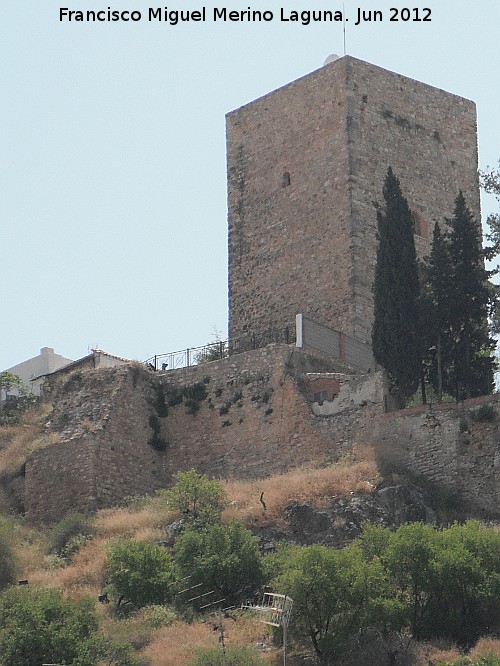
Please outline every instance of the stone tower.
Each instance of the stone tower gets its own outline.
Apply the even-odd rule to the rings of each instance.
[[[455,198],[461,188],[476,219],[480,219],[475,103],[468,100],[354,58],[347,55],[227,115],[228,200],[229,204],[229,328],[232,339],[287,326],[292,328],[298,312],[364,342],[370,342],[373,316],[372,286],[377,247],[375,202],[382,202],[382,186],[389,165],[393,167],[414,214],[417,252],[427,254],[434,223],[452,215]]]

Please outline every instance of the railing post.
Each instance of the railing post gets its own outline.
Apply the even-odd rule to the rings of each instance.
[[[187,366],[185,367],[189,367],[190,365],[190,349],[188,348],[187,347],[186,352]]]

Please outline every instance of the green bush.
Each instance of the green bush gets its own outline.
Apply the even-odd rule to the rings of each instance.
[[[4,526],[0,525],[0,591],[4,589],[14,582],[15,578],[15,561],[7,531]]]
[[[116,644],[98,632],[99,627],[93,600],[85,599],[77,602],[63,596],[60,591],[53,589],[32,589],[24,587],[12,587],[0,597],[0,663],[4,666],[39,666],[43,663],[66,664],[70,666],[96,666],[104,663],[110,666],[145,666],[144,662],[137,658],[128,644]]]
[[[405,626],[404,605],[394,598],[394,590],[378,556],[368,561],[361,547],[357,544],[338,550],[319,544],[308,546],[284,546],[272,556],[268,571],[275,574],[273,588],[293,598],[293,621],[290,626],[291,632],[302,642],[310,639],[319,663],[334,663],[342,653],[349,639],[362,628],[373,627],[385,637],[392,631],[398,631]]]
[[[263,565],[258,546],[258,540],[236,520],[229,525],[223,525],[219,523],[209,524],[202,528],[196,523],[184,530],[174,543],[174,556],[183,576],[191,575],[190,584],[203,583],[203,593],[213,590],[215,595],[211,600],[224,598],[226,603],[236,603],[251,596],[260,588],[264,581]]]
[[[176,612],[170,607],[162,605],[151,605],[143,608],[141,612],[145,625],[150,628],[155,629],[165,626],[170,626],[177,618]]]
[[[91,521],[87,517],[80,513],[73,513],[65,517],[56,525],[52,529],[49,534],[48,553],[57,555],[64,558],[68,559],[89,539],[95,534],[95,529]]]
[[[210,648],[200,649],[194,659],[189,662],[189,666],[267,666],[267,662],[262,660],[256,651],[242,646],[227,646],[225,652],[225,659],[221,648]]]
[[[121,643],[108,640],[103,640],[101,650],[101,660],[98,662],[100,666],[149,666],[150,662],[136,655],[132,646],[128,643]]]
[[[178,472],[175,478],[176,481],[173,487],[168,490],[159,491],[158,494],[165,500],[169,507],[194,516],[206,509],[210,509],[220,514],[226,504],[226,493],[219,481],[209,479],[206,475],[200,474],[193,469],[186,472]]]
[[[3,666],[39,666],[43,663],[69,664],[75,666],[94,666],[102,653],[102,644],[96,634],[98,626],[92,603],[88,600],[77,602],[64,598],[60,592],[53,589],[47,590],[12,587],[0,597],[0,661]]]
[[[281,548],[266,561],[267,574],[273,579],[273,588],[294,599],[291,632],[301,640],[310,639],[319,659],[330,659],[342,653],[348,642],[361,629],[375,628],[386,640],[392,631],[408,632],[417,640],[443,640],[453,642],[466,651],[481,637],[494,634],[500,622],[500,533],[475,521],[442,529],[419,523],[402,525],[396,532],[380,527],[366,527],[363,536],[350,546],[338,551],[321,545]],[[477,663],[491,666],[489,661]]]
[[[475,422],[491,422],[495,420],[496,416],[496,412],[492,404],[483,404],[476,410],[471,412],[471,416]]]
[[[107,564],[106,568],[108,581],[113,590],[137,607],[141,607],[154,604],[162,605],[172,601],[176,590],[176,567],[172,557],[163,547],[145,542],[122,538],[111,544],[107,554]]]

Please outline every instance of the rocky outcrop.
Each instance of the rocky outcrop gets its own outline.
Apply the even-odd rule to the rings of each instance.
[[[289,541],[304,545],[319,543],[337,548],[344,547],[360,536],[365,523],[382,525],[394,530],[408,522],[423,522],[432,524],[436,523],[436,513],[431,499],[425,491],[413,485],[397,485],[377,488],[373,493],[353,493],[346,497],[338,498],[326,507],[319,508],[309,503],[290,502],[285,511],[286,525],[282,528],[268,527],[257,530],[256,535],[260,538],[261,548],[265,553],[274,550],[279,541]]]

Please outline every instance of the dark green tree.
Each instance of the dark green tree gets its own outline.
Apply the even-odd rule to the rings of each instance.
[[[490,244],[485,249],[486,258],[491,260],[500,254],[500,213],[491,213],[487,219],[489,230],[486,235],[486,239]],[[481,173],[481,185],[486,192],[495,196],[500,204],[500,160],[499,167],[496,171],[492,170],[488,172]]]
[[[490,213],[487,218],[488,231],[486,234],[486,240],[488,243],[484,250],[484,255],[487,260],[492,261],[500,254],[500,212]],[[490,282],[490,324],[492,332],[496,335],[500,334],[500,285]],[[495,196],[498,205],[500,203],[500,160],[498,169],[481,173],[481,185],[488,194]],[[500,271],[500,267],[498,266],[491,273],[496,275]]]
[[[165,604],[172,601],[176,592],[175,585],[177,570],[171,554],[161,546],[142,541],[122,538],[112,544],[107,553],[107,564],[106,571],[109,584],[116,594],[123,595],[125,599],[138,607],[154,604]]]
[[[481,635],[488,635],[493,633],[500,620],[500,578],[498,574],[500,563],[500,533],[475,521],[471,521],[463,525],[456,524],[448,529],[438,530],[431,526],[418,523],[403,525],[393,534],[389,530],[372,528],[362,540],[364,552],[380,552],[380,559],[393,587],[395,598],[403,604],[406,621],[415,639],[447,639],[466,647],[473,645]]]
[[[485,268],[481,240],[481,231],[466,204],[461,190],[455,201],[454,215],[450,222],[449,250],[452,267],[451,307],[450,305],[452,345],[451,355],[452,367],[449,390],[459,400],[492,392],[495,342],[490,336],[487,322],[490,293],[488,279],[489,275]]]
[[[456,524],[438,534],[438,547],[431,570],[432,591],[426,611],[427,621],[424,625],[427,638],[445,637],[465,648],[470,648],[481,636],[494,634],[500,618],[500,534],[476,521],[470,521],[462,525]]]
[[[317,544],[308,547],[293,546],[284,549],[276,554],[277,574],[273,582],[275,587],[293,599],[293,622],[290,630],[300,640],[310,640],[319,662],[326,665],[331,663],[344,651],[347,641],[361,629],[368,627],[376,628],[384,635],[401,628],[404,622],[403,604],[396,599],[386,574],[378,557],[367,558],[358,544],[338,550]]]
[[[181,471],[177,473],[174,484],[170,489],[158,491],[158,495],[165,501],[168,507],[180,511],[189,517],[196,517],[200,514],[212,513],[216,518],[220,515],[226,504],[226,492],[219,481],[210,479],[205,475],[192,469],[185,472]]]
[[[92,603],[88,600],[77,602],[64,598],[60,592],[54,589],[46,590],[34,590],[12,587],[0,596],[0,661],[3,666],[38,666],[43,663],[67,664],[74,666],[94,666],[102,653],[102,645],[96,634],[98,626]]]
[[[7,527],[0,523],[0,592],[14,582],[16,569],[14,556],[10,541]]]
[[[446,372],[451,343],[450,334],[452,299],[453,273],[450,255],[447,241],[441,232],[440,225],[436,223],[433,233],[433,241],[430,255],[424,267],[424,288],[422,292],[423,308],[426,325],[426,335],[427,345],[431,350],[427,355],[430,362],[429,378],[436,390],[438,403],[442,403],[443,389],[443,376]]]
[[[412,523],[400,527],[395,533],[390,535],[388,543],[381,555],[381,559],[394,587],[397,598],[404,604],[407,621],[413,636],[418,639],[424,635],[424,625],[427,618],[426,613],[432,589],[432,582],[431,573],[436,551],[437,534],[433,527],[419,523]]]
[[[374,322],[372,334],[372,342],[375,359],[387,372],[390,390],[398,400],[400,406],[404,406],[408,398],[415,392],[420,378],[422,353],[419,331],[419,277],[413,233],[413,219],[407,200],[403,197],[399,181],[389,167],[383,188],[384,208],[377,211],[378,231],[379,242],[373,289],[374,295]]]
[[[263,565],[258,546],[258,540],[239,521],[234,521],[227,525],[208,522],[203,529],[198,522],[190,523],[177,539],[174,546],[174,556],[183,576],[191,576],[190,581],[191,586],[203,582],[203,593],[214,591],[216,596],[209,599],[224,598],[227,603],[234,603],[250,597],[260,588],[264,581]]]

